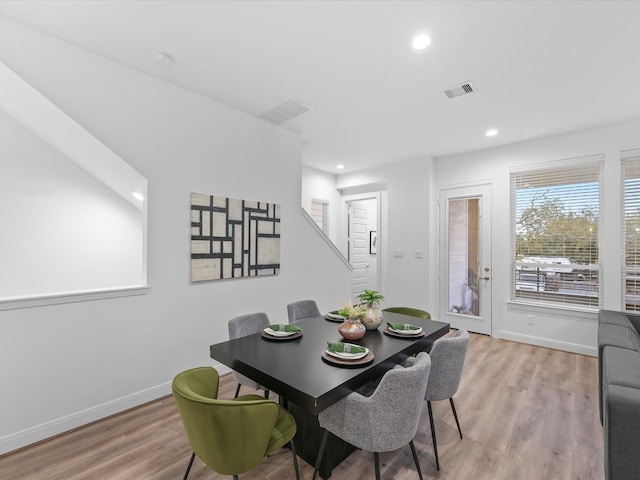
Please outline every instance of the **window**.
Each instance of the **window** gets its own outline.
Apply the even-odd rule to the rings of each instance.
[[[315,199],[311,199],[311,216],[314,221],[323,232],[327,235],[329,234],[328,215],[328,210],[329,202]]]
[[[640,311],[640,257],[639,253],[640,241],[640,149],[622,153],[622,164],[623,182],[622,195],[623,209],[622,234],[623,270],[624,300],[625,309],[631,311]]]
[[[598,235],[598,225],[600,205],[600,183],[603,155],[559,162],[511,172],[511,191],[513,242],[512,299],[544,304],[600,307],[600,275]]]

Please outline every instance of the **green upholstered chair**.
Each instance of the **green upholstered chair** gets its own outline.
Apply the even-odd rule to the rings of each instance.
[[[248,471],[260,464],[265,457],[289,443],[293,454],[296,478],[300,478],[295,450],[292,439],[296,432],[296,425],[294,417],[276,403],[257,395],[245,395],[232,400],[218,400],[219,373],[211,367],[198,367],[178,374],[173,380],[172,389],[187,436],[193,450],[184,478],[186,480],[196,455],[214,471],[226,475],[232,475],[237,480],[237,475]]]
[[[407,307],[391,307],[383,309],[383,312],[388,312],[402,314],[410,316],[417,317],[425,319],[431,319],[431,315],[426,311],[415,308]]]

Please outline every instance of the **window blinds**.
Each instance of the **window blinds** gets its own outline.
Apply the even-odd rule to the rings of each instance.
[[[622,257],[623,292],[625,309],[631,311],[640,311],[640,305],[640,184],[640,150],[624,152],[621,157],[622,161],[623,182],[622,191],[623,216],[622,223]]]
[[[603,158],[599,155],[516,170],[511,173],[512,231],[513,250],[512,287],[512,298],[537,303],[546,303],[598,307],[600,303],[598,224],[600,207],[600,182]]]
[[[311,216],[314,221],[323,232],[327,235],[329,234],[328,217],[328,202],[320,200],[312,199],[311,202]]]

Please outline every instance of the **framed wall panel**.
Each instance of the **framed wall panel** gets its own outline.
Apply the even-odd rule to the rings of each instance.
[[[191,193],[191,264],[190,277],[192,282],[278,274],[280,269],[280,206],[273,203],[242,200],[205,194]]]

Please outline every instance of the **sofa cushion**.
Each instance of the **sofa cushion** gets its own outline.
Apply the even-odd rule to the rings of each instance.
[[[611,385],[623,386],[640,389],[640,353],[632,350],[614,347],[606,347],[603,353],[603,379],[605,391]]]
[[[599,353],[602,354],[602,349],[606,346],[611,346],[623,348],[631,350],[640,351],[640,336],[633,326],[622,326],[614,324],[600,324],[598,330],[598,339]]]
[[[619,311],[607,310],[600,310],[598,313],[598,324],[609,324],[627,327],[632,327],[633,325],[628,315],[625,313]]]
[[[614,385],[610,385],[605,398],[604,429],[604,463],[606,480],[637,480],[640,476],[640,455],[638,455],[638,433],[640,429],[640,389]]]

